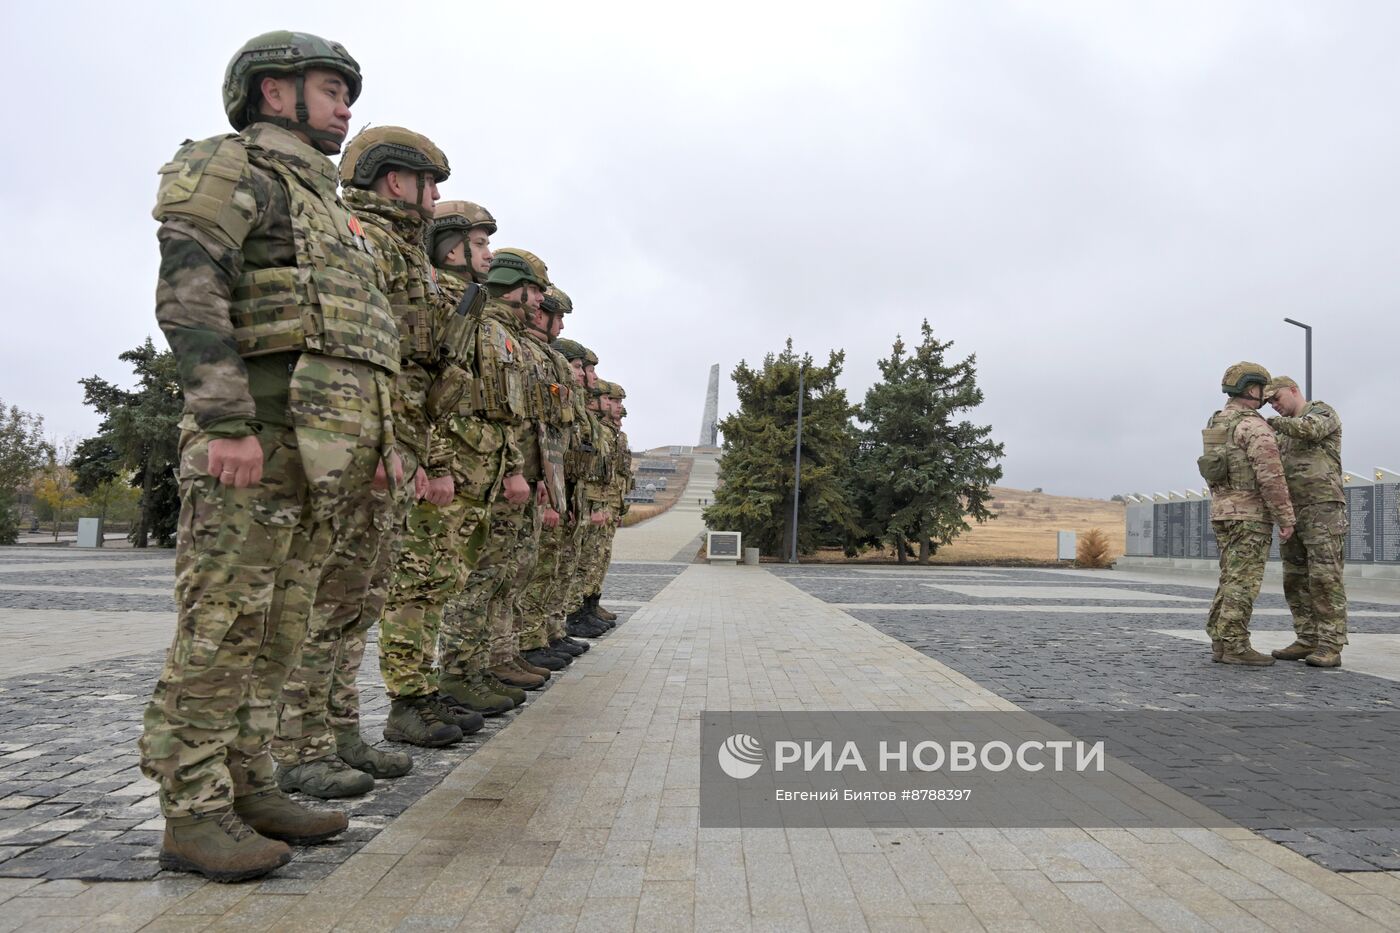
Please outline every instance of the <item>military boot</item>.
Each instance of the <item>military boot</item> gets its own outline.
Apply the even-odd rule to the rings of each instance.
[[[591,610],[593,615],[605,622],[610,623],[615,623],[618,619],[617,615],[599,604],[601,597],[601,593],[591,596]]]
[[[404,776],[412,770],[413,760],[409,753],[379,749],[364,742],[358,731],[337,733],[337,754],[340,759],[356,769],[367,773],[377,779],[389,779]]]
[[[557,671],[562,670],[571,662],[572,658],[567,662],[553,652],[546,649],[531,649],[523,653],[522,657],[529,664],[537,668],[543,668],[550,671]]]
[[[551,652],[567,654],[573,657],[578,657],[589,650],[589,646],[585,643],[574,641],[567,637],[563,637],[549,642],[548,647]]]
[[[550,668],[540,666],[532,664],[525,659],[518,651],[513,657],[512,661],[518,667],[523,669],[527,672],[542,676],[545,680],[549,679],[551,672]]]
[[[479,682],[471,679],[442,676],[439,680],[439,690],[461,707],[471,710],[486,717],[497,716],[514,708],[516,704],[511,698],[487,689]]]
[[[1237,646],[1226,644],[1220,661],[1225,664],[1257,667],[1272,666],[1276,661],[1272,656],[1264,654],[1253,649],[1245,640]]]
[[[507,686],[529,691],[540,689],[546,683],[546,678],[529,672],[518,666],[512,660],[492,667],[487,672],[492,676]]]
[[[1306,665],[1324,668],[1341,668],[1341,654],[1340,649],[1323,646],[1319,646],[1306,656]]]
[[[1221,661],[1224,651],[1224,641],[1217,639],[1213,639],[1211,643],[1211,661],[1217,663]]]
[[[431,700],[435,705],[441,719],[456,726],[462,732],[463,736],[471,735],[481,730],[484,726],[484,719],[481,714],[457,704],[455,700],[445,694],[439,692],[432,695]]]
[[[318,810],[298,804],[275,787],[270,789],[234,799],[234,810],[245,823],[259,834],[294,845],[310,845],[322,842],[344,831],[348,826],[348,818],[345,813],[334,810]]]
[[[490,692],[504,696],[512,700],[517,708],[526,705],[527,701],[526,691],[517,687],[508,685],[489,673],[481,673],[482,683],[486,685]]]
[[[443,720],[427,697],[410,696],[393,699],[389,716],[384,731],[385,740],[403,742],[429,748],[442,747],[460,742],[463,737],[462,731],[456,726]]]
[[[593,594],[586,599],[585,606],[585,612],[589,618],[601,625],[606,629],[611,629],[616,627],[615,617],[611,620],[603,616],[599,611],[601,607],[599,606],[600,594]]]
[[[1271,652],[1273,657],[1280,660],[1295,661],[1305,659],[1316,650],[1315,646],[1307,644],[1298,639],[1295,642],[1284,648],[1276,649]]]
[[[277,773],[278,788],[286,792],[298,791],[320,799],[333,799],[360,796],[373,789],[374,777],[370,774],[353,767],[336,755],[329,755],[322,758],[290,766],[279,766]]]
[[[198,873],[216,882],[229,883],[258,877],[288,863],[292,857],[291,848],[285,843],[260,835],[245,823],[230,806],[211,812],[166,819],[159,864],[166,869]]]

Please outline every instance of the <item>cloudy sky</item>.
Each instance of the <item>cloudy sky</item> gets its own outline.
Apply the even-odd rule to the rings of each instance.
[[[426,3],[392,3],[237,3],[224,15],[193,15],[186,4],[7,5],[0,15],[0,80],[9,93],[0,180],[8,338],[0,346],[0,400],[43,414],[55,435],[88,435],[97,421],[81,404],[80,376],[127,377],[115,355],[153,334],[155,172],[184,139],[226,132],[218,88],[228,57],[246,37],[275,27],[314,31],[342,41],[362,64],[367,82],[352,122],[406,125],[434,137],[453,162],[443,195],[485,203],[502,223],[494,244],[535,250],[577,304],[568,333],[598,350],[601,373],[626,385],[633,447],[696,441],[709,364],[722,364],[721,411],[735,405],[727,374],[742,357],[754,362],[788,338],[815,355],[846,349],[845,388],[859,401],[897,333],[913,335],[924,317],[962,353],[976,353],[987,403],[973,415],[1006,444],[1005,484],[1094,497],[1195,486],[1200,425],[1221,400],[1217,382],[1228,363],[1247,357],[1302,379],[1303,338],[1284,316],[1315,324],[1315,395],[1338,406],[1347,426],[1347,468],[1400,467],[1395,411],[1400,304],[1399,6],[1382,2],[820,3]]]

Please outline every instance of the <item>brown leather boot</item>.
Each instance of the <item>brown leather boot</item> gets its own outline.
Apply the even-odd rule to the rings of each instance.
[[[1217,639],[1213,639],[1211,643],[1211,661],[1218,664],[1221,660],[1224,652],[1224,641]]]
[[[598,602],[601,593],[591,597],[591,606],[592,614],[606,622],[615,622],[617,619],[617,615],[611,611],[601,606]]]
[[[1306,665],[1325,668],[1341,668],[1341,649],[1319,646],[1306,656]]]
[[[1253,649],[1246,641],[1236,648],[1226,645],[1220,661],[1225,664],[1257,667],[1272,666],[1276,661],[1272,656],[1261,653]]]
[[[290,862],[292,855],[289,845],[258,834],[240,819],[231,806],[207,813],[167,818],[159,861],[162,868],[197,873],[217,882],[229,883],[258,877]]]
[[[344,831],[348,826],[348,818],[344,812],[308,808],[294,801],[277,787],[235,799],[234,811],[247,825],[262,835],[296,845],[310,845],[324,841]]]
[[[1299,640],[1284,648],[1276,649],[1271,652],[1273,657],[1280,660],[1293,661],[1302,660],[1315,651],[1315,646],[1307,644]]]
[[[507,662],[492,667],[488,670],[489,674],[508,686],[528,691],[540,689],[545,684],[545,678],[528,672],[511,662]]]
[[[549,669],[541,666],[531,664],[527,661],[518,653],[511,659],[515,665],[530,673],[544,677],[547,681],[551,673]]]

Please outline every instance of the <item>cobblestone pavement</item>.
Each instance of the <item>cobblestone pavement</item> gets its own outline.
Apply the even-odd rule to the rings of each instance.
[[[1211,593],[1196,586],[1124,583],[1111,586],[1141,595],[1139,600],[1017,598],[1018,587],[1029,594],[1046,587],[1082,588],[1090,595],[1107,585],[1102,578],[1073,583],[1072,578],[1029,570],[984,571],[975,585],[997,585],[998,597],[958,596],[947,587],[967,588],[974,585],[955,568],[851,575],[815,567],[776,569],[781,578],[829,603],[844,605],[848,613],[953,668],[1020,707],[1055,722],[1054,712],[1165,711],[1265,713],[1356,711],[1400,719],[1400,685],[1350,670],[1324,671],[1291,662],[1256,671],[1209,663],[1208,646],[1161,632],[1203,623]],[[1163,728],[1155,745],[1161,754],[1145,754],[1131,762],[1156,778],[1330,868],[1345,870],[1400,870],[1400,811],[1387,826],[1299,828],[1289,821],[1308,823],[1307,810],[1281,805],[1275,796],[1247,794],[1244,806],[1196,780],[1173,753],[1186,739],[1199,743],[1203,730],[1180,731],[1191,720],[1181,717],[1133,718],[1135,728]],[[1352,602],[1351,632],[1395,635],[1400,632],[1400,604]],[[1257,605],[1276,614],[1255,616],[1255,630],[1289,628],[1283,596],[1266,592]],[[1250,754],[1249,735],[1232,732],[1221,753]],[[1181,613],[1183,604],[1159,599],[1164,596],[1197,601],[1189,615],[1163,614],[1164,607]],[[1332,754],[1323,735],[1310,750],[1320,756]],[[1245,771],[1240,780],[1262,783],[1270,778]],[[1017,611],[982,611],[989,603]],[[1395,800],[1395,787],[1377,788]],[[1051,606],[1080,611],[1034,611]]]
[[[80,665],[6,677],[3,672],[22,663],[17,656],[0,662],[0,878],[120,880],[152,878],[162,873],[156,861],[163,827],[153,784],[139,773],[136,747],[143,710],[164,659],[164,652],[147,648],[131,657],[102,657]],[[64,558],[38,556],[31,550],[0,549],[0,581],[22,589],[0,595],[27,599],[33,609],[62,610],[75,624],[91,610],[102,612],[102,635],[119,643],[108,650],[120,653],[122,610],[170,609],[163,638],[168,639],[175,615],[169,593],[174,558],[167,552],[118,552],[87,559],[68,557],[68,570],[27,570],[62,562]],[[436,750],[405,748],[415,756],[415,770],[405,778],[377,783],[370,795],[338,804],[351,813],[351,829],[330,844],[296,849],[296,861],[263,883],[269,892],[297,891],[326,876],[517,715],[512,713],[488,720],[485,729],[456,747]],[[608,574],[604,594],[623,619],[685,569],[680,566],[615,563]],[[371,643],[360,676],[364,735],[379,742],[389,706],[378,671],[376,645]],[[137,600],[111,589],[149,588],[152,597]],[[28,586],[52,588],[30,592]]]

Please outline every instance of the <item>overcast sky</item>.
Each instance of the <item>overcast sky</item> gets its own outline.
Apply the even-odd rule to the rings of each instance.
[[[1346,424],[1345,465],[1355,472],[1400,465],[1396,425],[1400,223],[1400,7],[1387,2],[947,3],[411,3],[236,3],[193,13],[187,4],[6,5],[0,16],[0,81],[8,91],[0,179],[7,338],[0,346],[0,399],[44,415],[53,434],[88,435],[97,428],[76,380],[91,373],[126,382],[117,353],[154,335],[156,170],[184,140],[228,131],[218,90],[227,59],[248,36],[277,27],[313,31],[344,42],[366,73],[353,124],[401,124],[428,134],[447,151],[454,170],[442,196],[483,202],[502,224],[493,243],[537,251],[577,305],[567,333],[597,350],[601,374],[626,386],[633,447],[696,442],[710,363],[721,363],[721,414],[736,404],[728,374],[742,357],[754,364],[788,338],[815,355],[845,348],[847,392],[859,402],[897,333],[915,337],[923,317],[961,353],[975,353],[987,402],[972,415],[1006,444],[1005,485],[1092,496],[1195,487],[1200,426],[1221,401],[1218,382],[1228,363],[1247,357],[1303,380],[1303,335],[1284,316],[1315,324],[1315,396],[1337,406]]]

